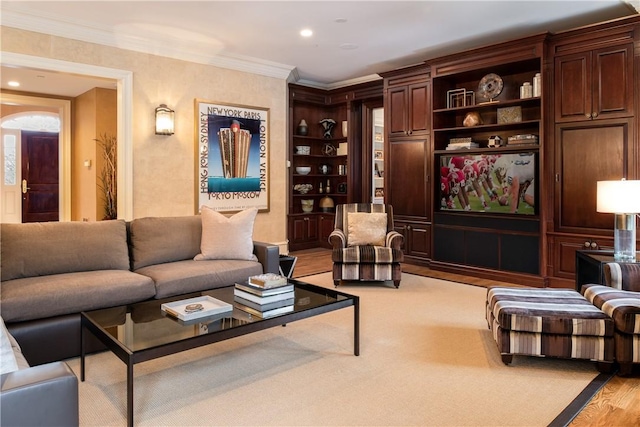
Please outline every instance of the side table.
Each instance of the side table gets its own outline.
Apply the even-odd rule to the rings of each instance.
[[[580,291],[581,286],[585,284],[605,284],[604,269],[604,264],[615,261],[612,250],[578,250],[576,253],[576,290]],[[636,252],[636,263],[640,263],[640,252]]]

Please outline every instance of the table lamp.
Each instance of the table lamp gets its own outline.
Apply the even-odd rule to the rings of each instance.
[[[636,259],[636,214],[640,212],[640,180],[628,180],[624,180],[617,181],[597,181],[597,212],[606,213],[614,213],[614,259],[617,261],[629,261],[634,262]]]

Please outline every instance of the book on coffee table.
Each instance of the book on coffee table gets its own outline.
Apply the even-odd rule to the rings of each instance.
[[[234,302],[260,311],[267,311],[278,308],[294,304],[295,300],[294,298],[290,298],[272,302],[263,304],[248,300],[240,296],[234,295]]]
[[[161,310],[181,320],[185,321],[221,314],[233,312],[233,305],[209,296],[198,297],[165,303],[161,304]]]
[[[248,279],[248,283],[252,285],[260,287],[264,289],[276,288],[287,285],[287,278],[283,276],[273,273],[267,273],[259,275],[251,276]]]
[[[251,307],[242,304],[236,303],[236,307],[245,312],[262,319],[271,317],[286,313],[293,312],[294,308],[294,303],[281,307],[263,311],[255,309]]]
[[[257,295],[253,293],[245,291],[236,286],[234,290],[234,296],[240,297],[258,304],[262,305],[279,301],[295,298],[295,291],[292,289],[291,291],[279,293],[274,295],[262,296]]]
[[[262,297],[280,294],[283,293],[292,292],[294,289],[294,285],[287,283],[281,286],[270,288],[263,288],[259,286],[254,285],[248,282],[243,283],[236,283],[235,285],[236,289],[239,289],[246,292]]]

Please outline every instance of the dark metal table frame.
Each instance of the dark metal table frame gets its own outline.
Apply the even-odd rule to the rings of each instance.
[[[345,299],[316,307],[259,320],[229,328],[137,351],[132,351],[91,319],[90,312],[81,312],[81,381],[85,381],[85,344],[87,340],[86,333],[91,333],[97,338],[127,366],[127,426],[133,426],[133,393],[134,365],[143,362],[244,335],[278,326],[284,326],[289,323],[351,306],[354,306],[354,355],[359,357],[359,297],[334,290],[289,279],[296,287],[313,292],[319,291],[330,294],[333,298],[344,297]]]

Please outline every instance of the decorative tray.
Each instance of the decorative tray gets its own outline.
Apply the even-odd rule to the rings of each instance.
[[[181,320],[185,321],[227,313],[233,312],[233,305],[208,296],[202,296],[193,298],[165,303],[161,305],[161,309],[168,314]]]

